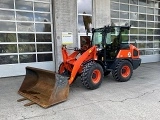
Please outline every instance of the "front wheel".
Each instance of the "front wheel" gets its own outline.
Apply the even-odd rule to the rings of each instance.
[[[103,77],[103,70],[100,64],[96,63],[93,61],[90,62],[84,65],[81,76],[81,81],[84,86],[88,89],[92,89],[90,90],[96,89],[101,85]]]
[[[131,63],[127,60],[122,60],[118,62],[115,68],[112,72],[112,74],[116,81],[123,82],[124,82],[128,81],[131,77],[133,72],[133,68]]]

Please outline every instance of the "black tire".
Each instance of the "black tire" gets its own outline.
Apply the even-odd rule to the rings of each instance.
[[[90,90],[96,89],[101,85],[104,74],[103,76],[103,70],[100,64],[96,63],[93,61],[90,62],[84,65],[81,76],[81,81],[84,86],[88,89],[92,89]]]
[[[104,76],[105,76],[109,75],[111,71],[106,71],[105,73],[104,71]]]
[[[131,77],[133,72],[133,67],[131,63],[127,60],[122,60],[118,62],[115,68],[112,72],[112,74],[115,80],[121,82],[125,82],[129,80],[130,80]]]

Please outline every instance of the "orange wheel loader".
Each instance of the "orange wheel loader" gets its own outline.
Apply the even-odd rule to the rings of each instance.
[[[81,76],[81,81],[85,88],[92,90],[98,88],[101,84],[104,76],[108,75],[112,72],[113,77],[116,81],[123,82],[128,81],[131,77],[134,69],[138,68],[141,64],[141,60],[139,57],[139,51],[136,47],[131,44],[128,44],[129,36],[128,38],[128,33],[131,26],[105,26],[101,28],[92,29],[92,39],[90,43],[81,48],[74,48],[74,52],[69,55],[66,46],[62,46],[62,50],[63,62],[60,64],[58,73],[53,72],[36,68],[26,67],[26,75],[24,80],[18,92],[21,95],[25,98],[18,101],[21,101],[27,99],[31,100],[32,102],[25,105],[30,105],[36,103],[45,108],[50,107],[50,106],[61,102],[66,100],[68,96],[69,92],[69,85],[74,81],[77,76]]]

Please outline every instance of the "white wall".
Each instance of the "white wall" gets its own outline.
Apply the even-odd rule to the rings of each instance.
[[[93,27],[97,28],[102,27],[109,25],[110,25],[111,22],[110,19],[111,21],[110,16],[110,0],[93,0],[93,18],[94,22]]]

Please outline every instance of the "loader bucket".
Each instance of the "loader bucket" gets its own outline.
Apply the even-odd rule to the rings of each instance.
[[[24,80],[18,92],[21,95],[26,99],[28,99],[34,103],[35,103],[41,106],[42,107],[46,108],[50,106],[64,101],[67,99],[69,92],[69,90],[68,77],[62,76],[56,73],[46,70],[35,68],[30,67],[26,67],[26,75]]]

